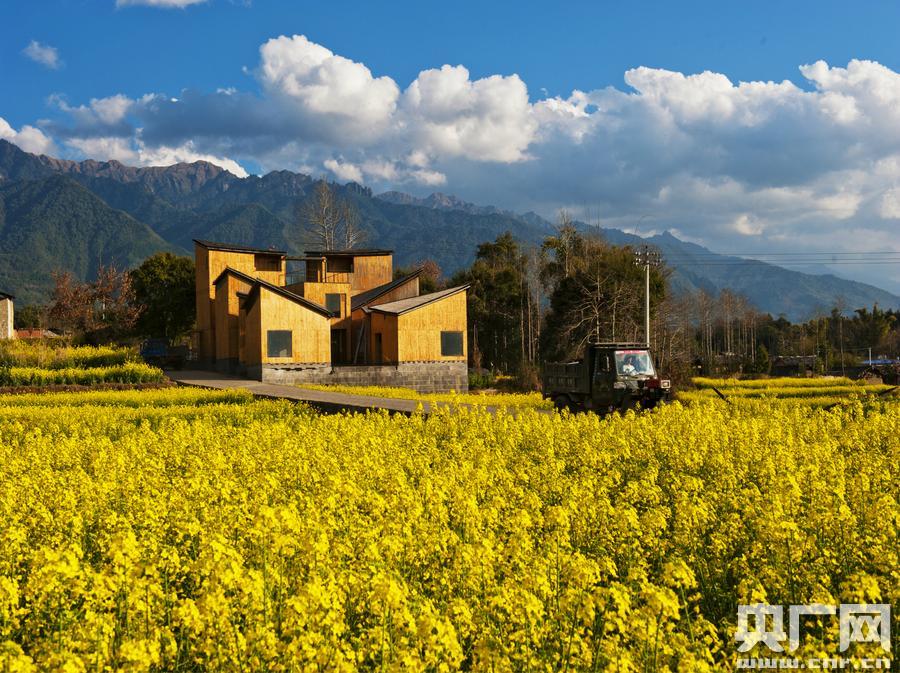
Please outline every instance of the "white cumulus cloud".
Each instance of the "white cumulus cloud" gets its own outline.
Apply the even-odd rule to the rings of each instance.
[[[474,79],[463,64],[427,68],[405,84],[300,35],[275,37],[260,45],[258,66],[249,71],[259,82],[259,91],[234,90],[158,92],[134,100],[117,94],[72,105],[57,99],[57,117],[17,133],[41,133],[45,143],[54,138],[77,154],[114,156],[143,164],[203,157],[242,175],[239,162],[249,162],[265,170],[300,167],[380,189],[399,188],[420,192],[438,186],[467,200],[523,212],[531,209],[551,218],[559,207],[594,214],[605,225],[631,229],[639,219],[644,230],[678,229],[682,235],[722,250],[739,250],[751,236],[757,244],[811,248],[853,244],[845,232],[865,229],[869,241],[885,241],[888,249],[898,249],[897,222],[900,217],[900,75],[882,64],[859,59],[837,67],[821,61],[798,67],[806,86],[787,81],[734,81],[717,72],[685,73],[639,66],[624,73],[622,87],[590,88],[590,83],[566,96],[531,99],[525,82],[513,72]]]
[[[58,69],[63,65],[57,48],[43,44],[33,39],[24,49],[22,53],[27,57],[32,60],[51,69]]]
[[[349,136],[355,142],[365,143],[383,133],[390,124],[400,92],[395,82],[389,77],[374,77],[366,66],[338,55],[300,35],[290,37],[282,36],[268,41],[260,47],[261,63],[259,70],[261,82],[270,94],[281,99],[286,108],[286,113],[310,124],[315,131],[336,139],[340,136]]]
[[[412,138],[418,150],[441,156],[459,156],[478,161],[516,162],[526,158],[526,151],[535,136],[537,125],[532,113],[525,84],[516,74],[508,77],[496,75],[472,81],[465,66],[447,66],[422,72],[404,93],[403,106],[407,127],[413,130]]]
[[[26,152],[37,154],[51,154],[57,150],[52,140],[39,129],[29,125],[25,125],[17,132],[4,118],[0,117],[0,138],[8,141],[16,145]]]
[[[247,177],[248,173],[238,162],[231,159],[198,151],[191,142],[176,147],[164,146],[147,147],[142,141],[116,137],[90,137],[86,138],[71,138],[66,142],[83,155],[100,160],[116,160],[128,165],[141,166],[162,166],[199,161],[205,161],[221,167],[239,177]]]
[[[141,5],[145,6],[163,8],[184,8],[192,5],[205,3],[208,0],[116,0],[116,7],[137,6]]]

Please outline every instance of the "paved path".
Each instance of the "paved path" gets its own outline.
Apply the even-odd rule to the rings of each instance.
[[[431,409],[431,403],[412,400],[398,399],[305,389],[290,385],[268,383],[201,370],[170,370],[165,373],[172,380],[180,384],[217,389],[242,389],[247,390],[257,397],[294,400],[307,403],[323,412],[332,413],[344,410],[353,411],[363,411],[377,408],[405,414],[412,414],[420,404],[427,414]]]

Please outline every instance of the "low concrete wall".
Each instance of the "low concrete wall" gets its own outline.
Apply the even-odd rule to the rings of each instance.
[[[468,373],[466,362],[412,362],[395,365],[337,366],[318,364],[258,365],[247,368],[248,377],[270,383],[294,384],[299,383],[384,386],[410,388],[420,392],[468,392]]]

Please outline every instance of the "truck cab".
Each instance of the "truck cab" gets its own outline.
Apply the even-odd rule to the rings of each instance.
[[[554,401],[555,407],[576,410],[591,410],[602,414],[638,407],[647,410],[670,398],[671,382],[658,375],[649,349],[644,344],[620,343],[595,343],[588,347],[583,359],[567,363],[545,363],[543,375],[543,395]]]

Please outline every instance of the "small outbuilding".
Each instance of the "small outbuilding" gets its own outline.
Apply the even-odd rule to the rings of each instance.
[[[12,339],[16,338],[16,333],[14,327],[14,296],[8,293],[0,292],[0,339]]]
[[[460,286],[433,293],[376,305],[368,309],[371,324],[370,351],[371,362],[378,364],[395,364],[401,362],[467,362],[466,325],[466,291],[468,286]]]

